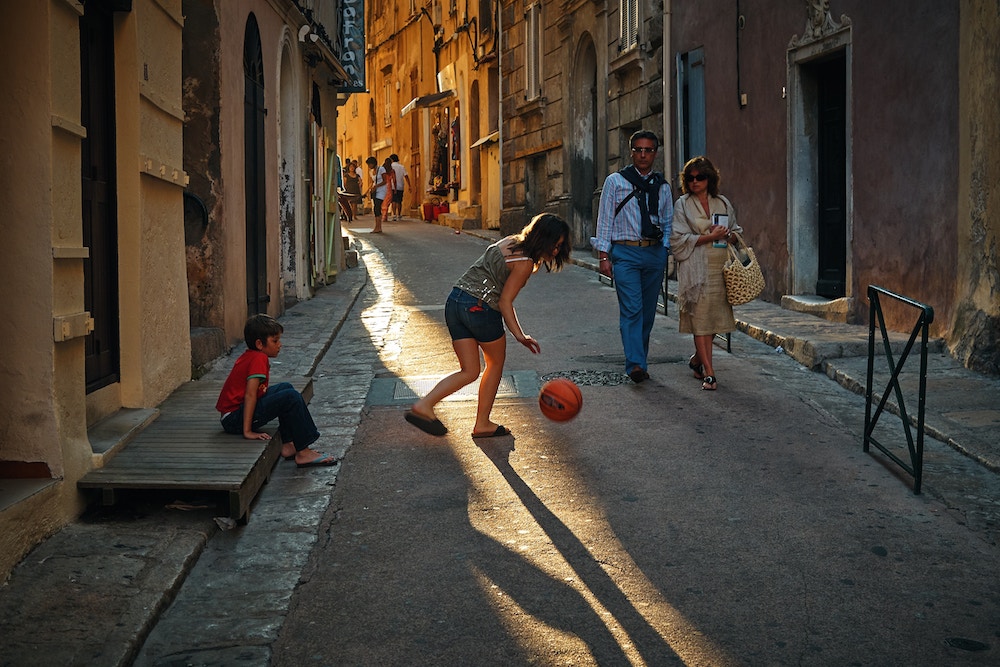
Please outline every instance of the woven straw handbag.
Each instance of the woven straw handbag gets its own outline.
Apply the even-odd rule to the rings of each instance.
[[[723,269],[728,301],[731,305],[741,305],[756,299],[764,289],[765,283],[761,269],[752,248],[747,245],[739,233],[732,232],[737,242],[728,246],[730,257],[725,264]]]

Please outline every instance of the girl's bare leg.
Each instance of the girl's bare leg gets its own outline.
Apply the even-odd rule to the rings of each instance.
[[[440,380],[430,392],[413,404],[412,411],[421,417],[435,419],[434,406],[443,399],[475,381],[479,376],[481,368],[478,343],[475,339],[470,338],[453,341],[453,347],[460,364],[460,370],[453,373]]]
[[[479,389],[476,422],[473,433],[492,433],[499,426],[490,420],[490,416],[502,376],[506,353],[506,335],[492,342],[480,344],[485,362],[485,370],[481,379]]]

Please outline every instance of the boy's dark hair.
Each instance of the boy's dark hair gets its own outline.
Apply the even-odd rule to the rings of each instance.
[[[389,159],[393,162],[398,162],[399,160],[398,155],[394,153],[390,155]]]
[[[264,314],[256,314],[247,319],[244,329],[244,336],[248,349],[256,349],[256,342],[259,340],[266,343],[268,337],[283,333],[283,326],[271,316]]]

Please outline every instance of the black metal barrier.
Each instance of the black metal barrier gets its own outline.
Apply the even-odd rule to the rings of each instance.
[[[873,445],[914,477],[914,494],[921,493],[927,361],[928,328],[934,317],[933,308],[876,286],[868,285],[868,296],[870,303],[870,314],[865,423],[863,451],[868,452]],[[886,328],[880,298],[885,296],[921,311],[898,362],[894,362],[892,349]],[[876,440],[872,434],[889,398],[890,389],[894,390],[898,404],[899,415],[906,438],[910,461],[909,465]],[[919,332],[921,338],[918,400],[915,443],[899,380],[899,375],[912,349]],[[882,393],[878,406],[872,415],[876,320],[880,329],[885,356],[891,375],[890,379]]]

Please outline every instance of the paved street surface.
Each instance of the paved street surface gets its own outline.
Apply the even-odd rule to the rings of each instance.
[[[548,423],[538,412],[534,389],[499,402],[495,415],[515,437],[471,441],[472,402],[445,403],[439,414],[452,431],[443,440],[424,435],[403,422],[401,405],[370,405],[344,466],[321,541],[313,553],[274,654],[274,664],[415,665],[557,664],[714,665],[987,664],[996,660],[996,648],[976,653],[959,647],[1000,641],[996,530],[974,532],[929,495],[914,496],[895,472],[860,450],[863,401],[757,342],[737,336],[733,356],[717,350],[720,391],[704,392],[685,366],[692,345],[669,316],[654,330],[652,381],[639,386],[611,381],[623,371],[614,291],[595,284],[595,274],[573,267],[557,275],[536,274],[517,303],[521,322],[543,345],[538,358],[512,344],[507,370],[534,369],[541,379],[553,374],[584,373],[607,380],[583,387],[584,409],[570,424]],[[411,380],[450,372],[455,365],[441,324],[440,304],[456,274],[482,250],[480,245],[407,228],[391,230],[377,242],[396,278],[392,322],[400,344],[381,351],[376,376]],[[442,242],[456,247],[440,262]]]
[[[734,333],[731,353],[715,348],[719,391],[704,392],[687,367],[691,337],[679,334],[672,303],[653,331],[650,381],[637,386],[624,377],[615,293],[584,266],[533,277],[516,303],[522,325],[543,347],[535,356],[509,339],[505,381],[493,414],[514,436],[471,440],[475,391],[462,392],[437,410],[450,432],[444,439],[427,436],[402,420],[411,400],[457,366],[443,323],[443,303],[453,281],[483,250],[486,239],[411,221],[387,224],[379,237],[357,230],[364,266],[287,313],[280,373],[313,373],[316,392],[310,407],[324,436],[316,447],[347,455],[341,468],[301,470],[280,461],[245,527],[221,530],[214,509],[168,510],[157,497],[126,510],[99,512],[55,535],[29,556],[0,593],[0,664],[275,665],[993,665],[1000,662],[1000,479],[983,464],[993,456],[987,444],[975,458],[928,437],[922,495],[913,495],[909,476],[861,448],[864,398],[753,338]],[[569,423],[548,422],[536,407],[538,386],[553,376],[573,377],[582,387],[584,410]],[[839,362],[845,383],[858,382],[857,360]],[[901,442],[898,418],[882,427],[884,440]],[[54,574],[65,575],[63,598],[55,593]],[[82,580],[103,579],[100,596]]]

